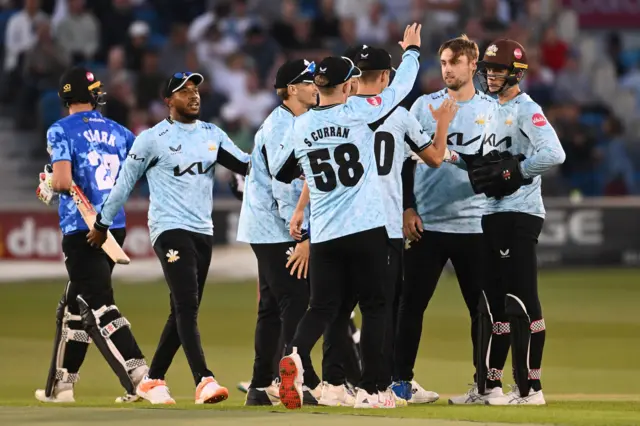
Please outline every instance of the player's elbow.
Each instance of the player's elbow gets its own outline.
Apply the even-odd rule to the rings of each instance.
[[[566,159],[566,155],[565,151],[561,148],[558,152],[556,158],[556,165],[559,165],[564,163]]]
[[[56,192],[60,193],[61,192],[68,192],[71,188],[71,181],[73,181],[69,178],[56,178],[55,175],[52,179],[52,189]]]
[[[432,168],[439,168],[443,162],[443,156],[437,154],[436,150],[432,150],[424,150],[420,155],[421,159],[423,160],[425,164]]]

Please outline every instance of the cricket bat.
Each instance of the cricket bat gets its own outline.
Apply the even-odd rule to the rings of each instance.
[[[95,223],[97,213],[94,207],[80,188],[73,180],[69,192],[86,224],[88,225],[89,229],[92,229]],[[125,265],[130,263],[130,259],[115,239],[109,230],[107,230],[107,238],[101,247],[106,254],[116,263]],[[46,151],[51,155],[51,149],[49,146]]]
[[[97,213],[94,207],[87,198],[83,192],[73,180],[69,191],[80,213],[88,227],[92,229],[96,219]],[[106,254],[117,264],[130,264],[130,259],[115,239],[109,230],[107,230],[107,238],[101,247]]]

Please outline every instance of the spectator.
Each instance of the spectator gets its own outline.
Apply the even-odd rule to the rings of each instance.
[[[175,23],[171,26],[171,30],[168,42],[164,46],[160,55],[159,67],[161,72],[166,75],[170,75],[174,73],[186,70],[186,59],[189,48],[187,41],[187,28],[186,24],[180,23]]]
[[[540,54],[538,48],[534,48],[527,51],[529,66],[524,79],[521,85],[522,90],[526,91],[536,102],[543,106],[548,106],[553,99],[554,75],[549,69],[540,63]]]
[[[542,63],[555,73],[558,73],[565,65],[568,53],[568,47],[565,42],[558,38],[556,30],[554,25],[549,25],[545,30],[540,48],[541,52]]]
[[[338,55],[342,55],[347,48],[355,46],[359,44],[356,35],[356,26],[355,19],[351,18],[345,18],[340,21],[340,34],[341,36],[339,42],[334,45],[333,49],[333,54]]]
[[[601,162],[602,181],[603,187],[602,193],[606,196],[614,196],[629,195],[637,193],[635,179],[634,168],[622,136],[624,134],[622,125],[618,119],[610,115],[604,123],[604,130],[605,136],[602,142],[597,148]]]
[[[112,81],[108,88],[108,96],[105,108],[105,115],[115,121],[126,127],[129,127],[130,110],[135,106],[135,97],[131,95],[133,93],[131,81],[123,74],[121,74]]]
[[[147,110],[151,103],[161,98],[161,90],[167,76],[158,72],[158,55],[154,50],[149,50],[142,56],[142,64],[140,72],[138,76],[138,81],[136,85],[136,89],[137,107]]]
[[[360,0],[356,1],[352,0],[335,0],[335,7],[336,13],[339,17],[342,20],[346,18],[355,18],[362,14],[366,14],[372,6],[372,5],[379,0]]]
[[[210,1],[206,12],[196,18],[189,26],[187,36],[189,43],[196,43],[200,40],[205,37],[208,29],[216,22],[217,16],[215,9],[215,1]]]
[[[40,0],[25,0],[23,10],[13,15],[8,21],[5,36],[5,57],[4,66],[5,72],[11,72],[18,69],[23,54],[33,47],[37,40],[36,27],[38,22],[47,19],[47,15],[40,11]]]
[[[213,76],[217,76],[221,73],[225,72],[226,68],[225,64],[227,57],[233,53],[237,52],[239,46],[232,37],[223,35],[216,23],[209,27],[205,33],[205,38],[196,45],[196,56],[199,64],[206,70],[206,74]]]
[[[367,14],[360,15],[356,20],[356,33],[358,41],[368,44],[381,45],[386,44],[389,40],[390,30],[389,26],[390,22],[385,12],[384,7],[381,3],[374,3]]]
[[[622,40],[621,39],[620,34],[614,32],[607,34],[606,41],[606,46],[605,51],[616,68],[616,72],[619,77],[626,73],[626,68],[621,58],[623,50]]]
[[[554,90],[554,100],[557,102],[567,101],[576,103],[580,105],[586,105],[593,102],[594,98],[591,86],[591,80],[588,72],[580,67],[578,52],[573,52],[568,57],[564,68],[557,74]]]
[[[295,32],[294,27],[298,13],[297,3],[293,0],[283,0],[282,3],[280,20],[276,21],[273,25],[271,31],[272,35],[278,44],[285,49],[289,49],[295,47]]]
[[[102,30],[101,51],[101,58],[105,59],[112,46],[118,45],[123,46],[127,44],[128,38],[128,31],[134,19],[131,0],[113,0],[111,5],[106,10],[104,16],[99,15],[106,24],[101,26]]]
[[[225,35],[229,35],[234,38],[237,42],[241,43],[244,39],[245,33],[252,25],[257,23],[256,19],[248,13],[247,0],[233,0],[232,5],[232,12],[230,16],[221,19],[220,24],[220,28]]]
[[[294,26],[295,35],[294,36],[295,42],[293,45],[293,49],[300,51],[306,51],[320,49],[322,48],[321,40],[314,37],[312,31],[312,24],[309,18],[303,17],[299,17]],[[303,56],[308,56],[303,53],[299,54]]]
[[[258,75],[260,86],[264,86],[269,75],[281,52],[279,47],[275,42],[262,27],[258,25],[254,25],[246,32],[246,44],[243,51],[254,61]]]
[[[501,36],[502,33],[507,30],[507,26],[504,21],[499,18],[499,6],[500,4],[498,0],[483,0],[482,4],[481,17],[480,23],[483,29],[484,37],[487,42],[494,40]]]
[[[51,26],[47,19],[38,21],[36,25],[37,43],[26,53],[24,61],[24,83],[21,87],[18,103],[18,113],[16,123],[18,128],[29,129],[34,127],[32,106],[36,103],[41,93],[47,90],[57,90],[58,81],[65,69],[70,64],[67,53],[51,36]]]
[[[242,107],[237,104],[227,104],[222,109],[221,114],[222,122],[220,123],[230,138],[241,149],[246,152],[250,152],[253,148],[253,134],[244,120],[243,121]]]
[[[99,72],[101,81],[110,89],[112,82],[123,78],[130,80],[134,78],[134,74],[126,68],[126,56],[124,48],[121,46],[113,46],[108,53],[107,66],[106,70]]]
[[[129,37],[126,46],[126,62],[129,69],[136,71],[140,71],[144,54],[148,50],[150,29],[148,24],[143,21],[134,21],[128,29]]]
[[[340,34],[340,21],[335,12],[335,0],[321,0],[319,13],[313,22],[313,34],[314,38],[319,38],[323,37],[328,38],[337,38]]]
[[[136,136],[145,130],[150,129],[149,122],[149,118],[148,114],[145,109],[138,108],[136,109],[132,109],[129,114],[129,128]]]
[[[73,63],[78,64],[87,61],[92,61],[99,47],[100,35],[100,28],[97,19],[89,12],[85,10],[85,0],[68,0],[68,14],[60,21],[55,29],[55,36],[60,45],[64,47],[68,54],[72,59]]]
[[[212,77],[209,77],[198,87],[201,98],[201,120],[212,122],[216,118],[220,116],[222,108],[228,103],[228,98],[223,94],[213,89]]]
[[[238,52],[228,56],[224,65],[214,77],[214,89],[222,93],[232,102],[238,99],[244,99],[246,94],[248,61],[246,56],[242,53]]]
[[[259,84],[258,75],[254,72],[247,73],[246,87],[246,91],[243,97],[234,99],[230,105],[235,106],[241,111],[241,116],[244,122],[255,132],[260,126],[271,110],[275,107],[276,99],[273,94],[273,90],[262,89]]]

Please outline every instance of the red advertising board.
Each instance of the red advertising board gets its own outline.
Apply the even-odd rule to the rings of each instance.
[[[57,212],[35,211],[30,212],[11,211],[7,212],[0,212],[0,259],[25,260],[58,260],[63,258],[61,247],[61,241],[62,235],[58,223],[58,217]],[[150,241],[147,225],[147,211],[142,211],[127,212],[127,237],[123,248],[132,259],[155,257]]]
[[[578,16],[580,26],[584,28],[623,28],[636,29],[640,27],[640,0],[563,0],[563,5],[567,8],[574,10]]]

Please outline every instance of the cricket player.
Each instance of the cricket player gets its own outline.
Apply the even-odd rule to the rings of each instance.
[[[484,240],[480,221],[486,204],[486,196],[473,192],[466,171],[446,162],[438,170],[421,163],[414,167],[415,160],[408,160],[411,164],[403,173],[405,189],[409,189],[404,212],[404,233],[408,240],[404,257],[404,283],[400,305],[395,352],[395,375],[394,391],[402,397],[411,397],[410,401],[417,403],[430,402],[411,392],[417,383],[414,379],[414,368],[421,337],[424,313],[433,295],[445,264],[450,260],[454,267],[460,288],[470,315],[472,343],[477,339],[477,308],[484,272]],[[434,133],[436,122],[430,110],[448,101],[455,101],[460,110],[449,126],[447,142],[451,149],[463,154],[474,155],[481,147],[481,137],[487,118],[487,112],[495,102],[492,98],[476,91],[473,82],[479,54],[477,44],[464,35],[447,41],[440,46],[439,53],[442,76],[445,88],[437,92],[421,96],[410,109],[428,134]],[[452,398],[449,403],[461,403],[460,399]],[[497,387],[494,392],[502,392]],[[415,167],[415,184],[413,181]]]
[[[314,81],[320,93],[320,104],[296,120],[283,141],[281,151],[269,167],[278,181],[289,182],[298,177],[300,163],[309,187],[311,207],[310,227],[311,243],[311,290],[310,307],[301,320],[288,352],[280,364],[281,381],[280,390],[281,402],[288,408],[299,408],[303,402],[303,371],[313,368],[310,358],[311,350],[329,323],[341,312],[351,312],[354,294],[358,301],[363,318],[361,346],[363,359],[363,369],[355,404],[356,408],[395,408],[395,399],[387,389],[380,386],[383,360],[381,351],[384,341],[385,317],[385,282],[387,250],[386,220],[373,146],[373,134],[368,125],[388,115],[411,90],[418,72],[420,37],[420,25],[407,26],[401,45],[405,52],[394,82],[378,96],[366,98],[353,97],[346,102],[351,89],[351,77],[361,73],[349,58],[328,56],[317,66]]]
[[[115,180],[135,138],[131,132],[117,123],[102,116],[96,109],[102,102],[102,85],[88,69],[76,67],[68,70],[61,76],[58,94],[69,115],[53,124],[47,131],[47,142],[53,168],[46,167],[37,190],[38,197],[47,205],[59,200],[60,227],[63,233],[62,244],[69,279],[56,311],[57,330],[46,388],[35,391],[36,398],[43,402],[74,402],[74,388],[89,345],[93,341],[126,390],[126,394],[118,402],[136,401],[135,389],[148,370],[144,357],[131,331],[130,325],[115,303],[111,279],[114,263],[101,249],[90,246],[86,239],[88,228],[69,192],[73,181],[81,189],[94,207],[99,211],[114,186]],[[121,247],[125,238],[125,214],[123,208],[114,211],[112,233]]]
[[[202,347],[197,322],[198,311],[211,259],[213,242],[212,208],[213,201],[214,169],[217,163],[239,174],[246,174],[249,156],[236,147],[224,132],[214,125],[198,120],[200,109],[200,96],[197,87],[205,80],[201,74],[189,72],[177,72],[170,77],[164,87],[164,100],[169,109],[169,117],[137,137],[114,188],[105,203],[88,238],[91,244],[100,245],[139,178],[146,174],[150,189],[149,224],[151,242],[160,261],[170,292],[171,311],[147,375],[137,387],[136,392],[155,404],[175,404],[163,379],[178,349],[182,345],[196,385],[195,404],[220,402],[228,398],[228,390],[219,385],[207,366]]]
[[[250,243],[258,262],[259,286],[259,303],[255,337],[255,355],[252,380],[247,392],[245,406],[270,406],[279,401],[278,387],[274,377],[279,377],[277,364],[284,353],[284,347],[290,343],[300,320],[307,310],[309,299],[309,290],[306,282],[309,254],[309,244],[308,234],[298,243],[289,234],[289,221],[301,192],[303,180],[297,178],[289,185],[272,178],[268,166],[271,160],[280,149],[283,136],[292,125],[295,118],[317,104],[317,89],[313,83],[314,62],[301,59],[287,62],[280,67],[276,75],[275,90],[282,102],[266,119],[255,136],[255,143],[251,158],[251,168],[245,180],[238,229],[238,241]],[[315,377],[316,384],[307,393],[319,386],[319,380]],[[314,378],[307,378],[308,384]]]
[[[487,398],[486,405],[545,405],[541,382],[541,366],[545,337],[545,325],[537,288],[537,269],[536,246],[543,224],[545,213],[541,192],[541,175],[553,167],[564,162],[565,154],[554,130],[547,120],[541,108],[518,87],[528,68],[526,53],[523,47],[515,40],[501,39],[492,43],[486,50],[482,62],[478,63],[480,77],[486,92],[498,96],[498,103],[488,110],[487,120],[483,131],[481,151],[478,155],[457,160],[458,164],[466,164],[474,191],[487,195],[488,201],[481,223],[487,244],[489,272],[479,304],[478,347],[481,353],[477,367],[478,393],[485,394],[502,385],[500,376],[491,372],[502,372],[507,356],[510,339],[516,386],[506,395]]]
[[[403,249],[402,220],[402,187],[401,172],[405,158],[409,157],[412,149],[426,163],[433,167],[440,167],[448,151],[446,146],[447,128],[457,109],[454,101],[448,99],[435,114],[439,115],[438,127],[432,143],[431,135],[424,131],[415,117],[402,107],[397,107],[386,117],[368,126],[375,131],[374,144],[376,163],[386,207],[386,230],[389,238],[388,245],[387,297],[386,330],[384,351],[385,359],[383,369],[381,386],[390,386],[393,373],[393,350],[399,294],[402,282],[402,253]],[[379,95],[389,84],[392,68],[391,55],[383,49],[364,45],[361,50],[354,55],[354,61],[361,71],[357,96],[366,98]],[[339,384],[344,383],[344,377],[339,374],[341,370],[333,366],[340,361],[336,359],[332,364],[327,365],[330,373],[325,374],[325,362],[323,362],[323,376],[328,384],[323,387],[323,400],[335,401],[337,405],[342,405],[343,392]],[[438,399],[437,393],[427,391],[419,387],[405,399],[432,402]],[[334,334],[342,333],[349,319],[346,311],[336,319],[330,329]]]

